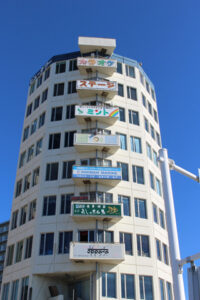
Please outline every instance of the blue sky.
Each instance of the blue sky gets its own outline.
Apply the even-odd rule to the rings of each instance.
[[[193,0],[170,0],[166,1],[154,0],[150,1],[144,0],[104,0],[100,1],[90,0],[37,0],[33,1],[21,0],[0,1],[0,68],[1,108],[1,162],[0,176],[1,184],[1,207],[0,222],[9,219],[14,186],[15,176],[29,79],[52,55],[78,50],[77,40],[79,35],[117,38],[117,44],[116,53],[136,60],[143,63],[143,67],[153,82],[156,89],[163,146],[168,148],[169,155],[179,165],[197,174],[197,169],[200,165],[199,151],[200,147],[199,119],[200,107],[199,103],[200,85],[199,71],[200,67],[200,2]],[[200,206],[199,195],[200,187],[197,183],[178,174],[173,171],[172,178],[175,204],[181,251],[182,258],[200,251],[200,241],[199,234],[200,220],[199,216]]]

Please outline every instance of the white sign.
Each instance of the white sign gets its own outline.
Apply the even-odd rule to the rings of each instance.
[[[117,118],[118,118],[119,114],[119,108],[115,107],[111,107],[95,106],[76,106],[75,109],[75,115],[78,116],[102,117]]]
[[[117,62],[116,60],[100,58],[89,58],[79,57],[77,61],[77,65],[79,66],[92,67],[109,67],[116,68],[117,66]]]
[[[95,90],[112,91],[117,91],[117,83],[112,81],[102,81],[84,80],[77,80],[76,86],[77,90]]]

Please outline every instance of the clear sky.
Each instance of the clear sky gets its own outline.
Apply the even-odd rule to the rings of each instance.
[[[1,188],[1,205],[0,222],[9,219],[13,192],[18,155],[29,80],[32,76],[51,56],[78,50],[77,40],[79,35],[116,38],[117,42],[116,53],[136,60],[143,63],[144,69],[153,82],[156,89],[163,146],[168,148],[169,155],[179,165],[197,174],[197,169],[200,165],[200,134],[199,130],[200,96],[200,2],[196,0],[170,0],[166,1],[158,0],[92,0],[36,0],[32,1],[22,0],[7,0],[0,3],[0,86],[1,116],[0,120],[1,140],[0,154],[1,164],[0,174]],[[200,185],[181,175],[173,172],[172,177],[176,212],[182,258],[200,251],[200,197]]]

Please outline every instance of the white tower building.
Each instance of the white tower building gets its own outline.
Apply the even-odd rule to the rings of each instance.
[[[4,273],[1,300],[44,300],[48,299],[83,300],[117,299],[154,300],[173,300],[172,272],[170,264],[168,234],[165,219],[165,206],[162,194],[161,172],[157,160],[158,151],[161,146],[160,132],[154,86],[138,63],[133,60],[112,53],[117,45],[114,39],[79,37],[80,52],[75,52],[52,57],[40,71],[31,80],[28,95],[17,171]]]

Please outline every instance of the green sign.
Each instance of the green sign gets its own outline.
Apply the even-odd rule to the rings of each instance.
[[[85,204],[78,203],[80,204],[73,204],[73,215],[76,216],[117,216],[121,216],[121,205],[119,204],[105,204],[101,203],[95,204]]]

